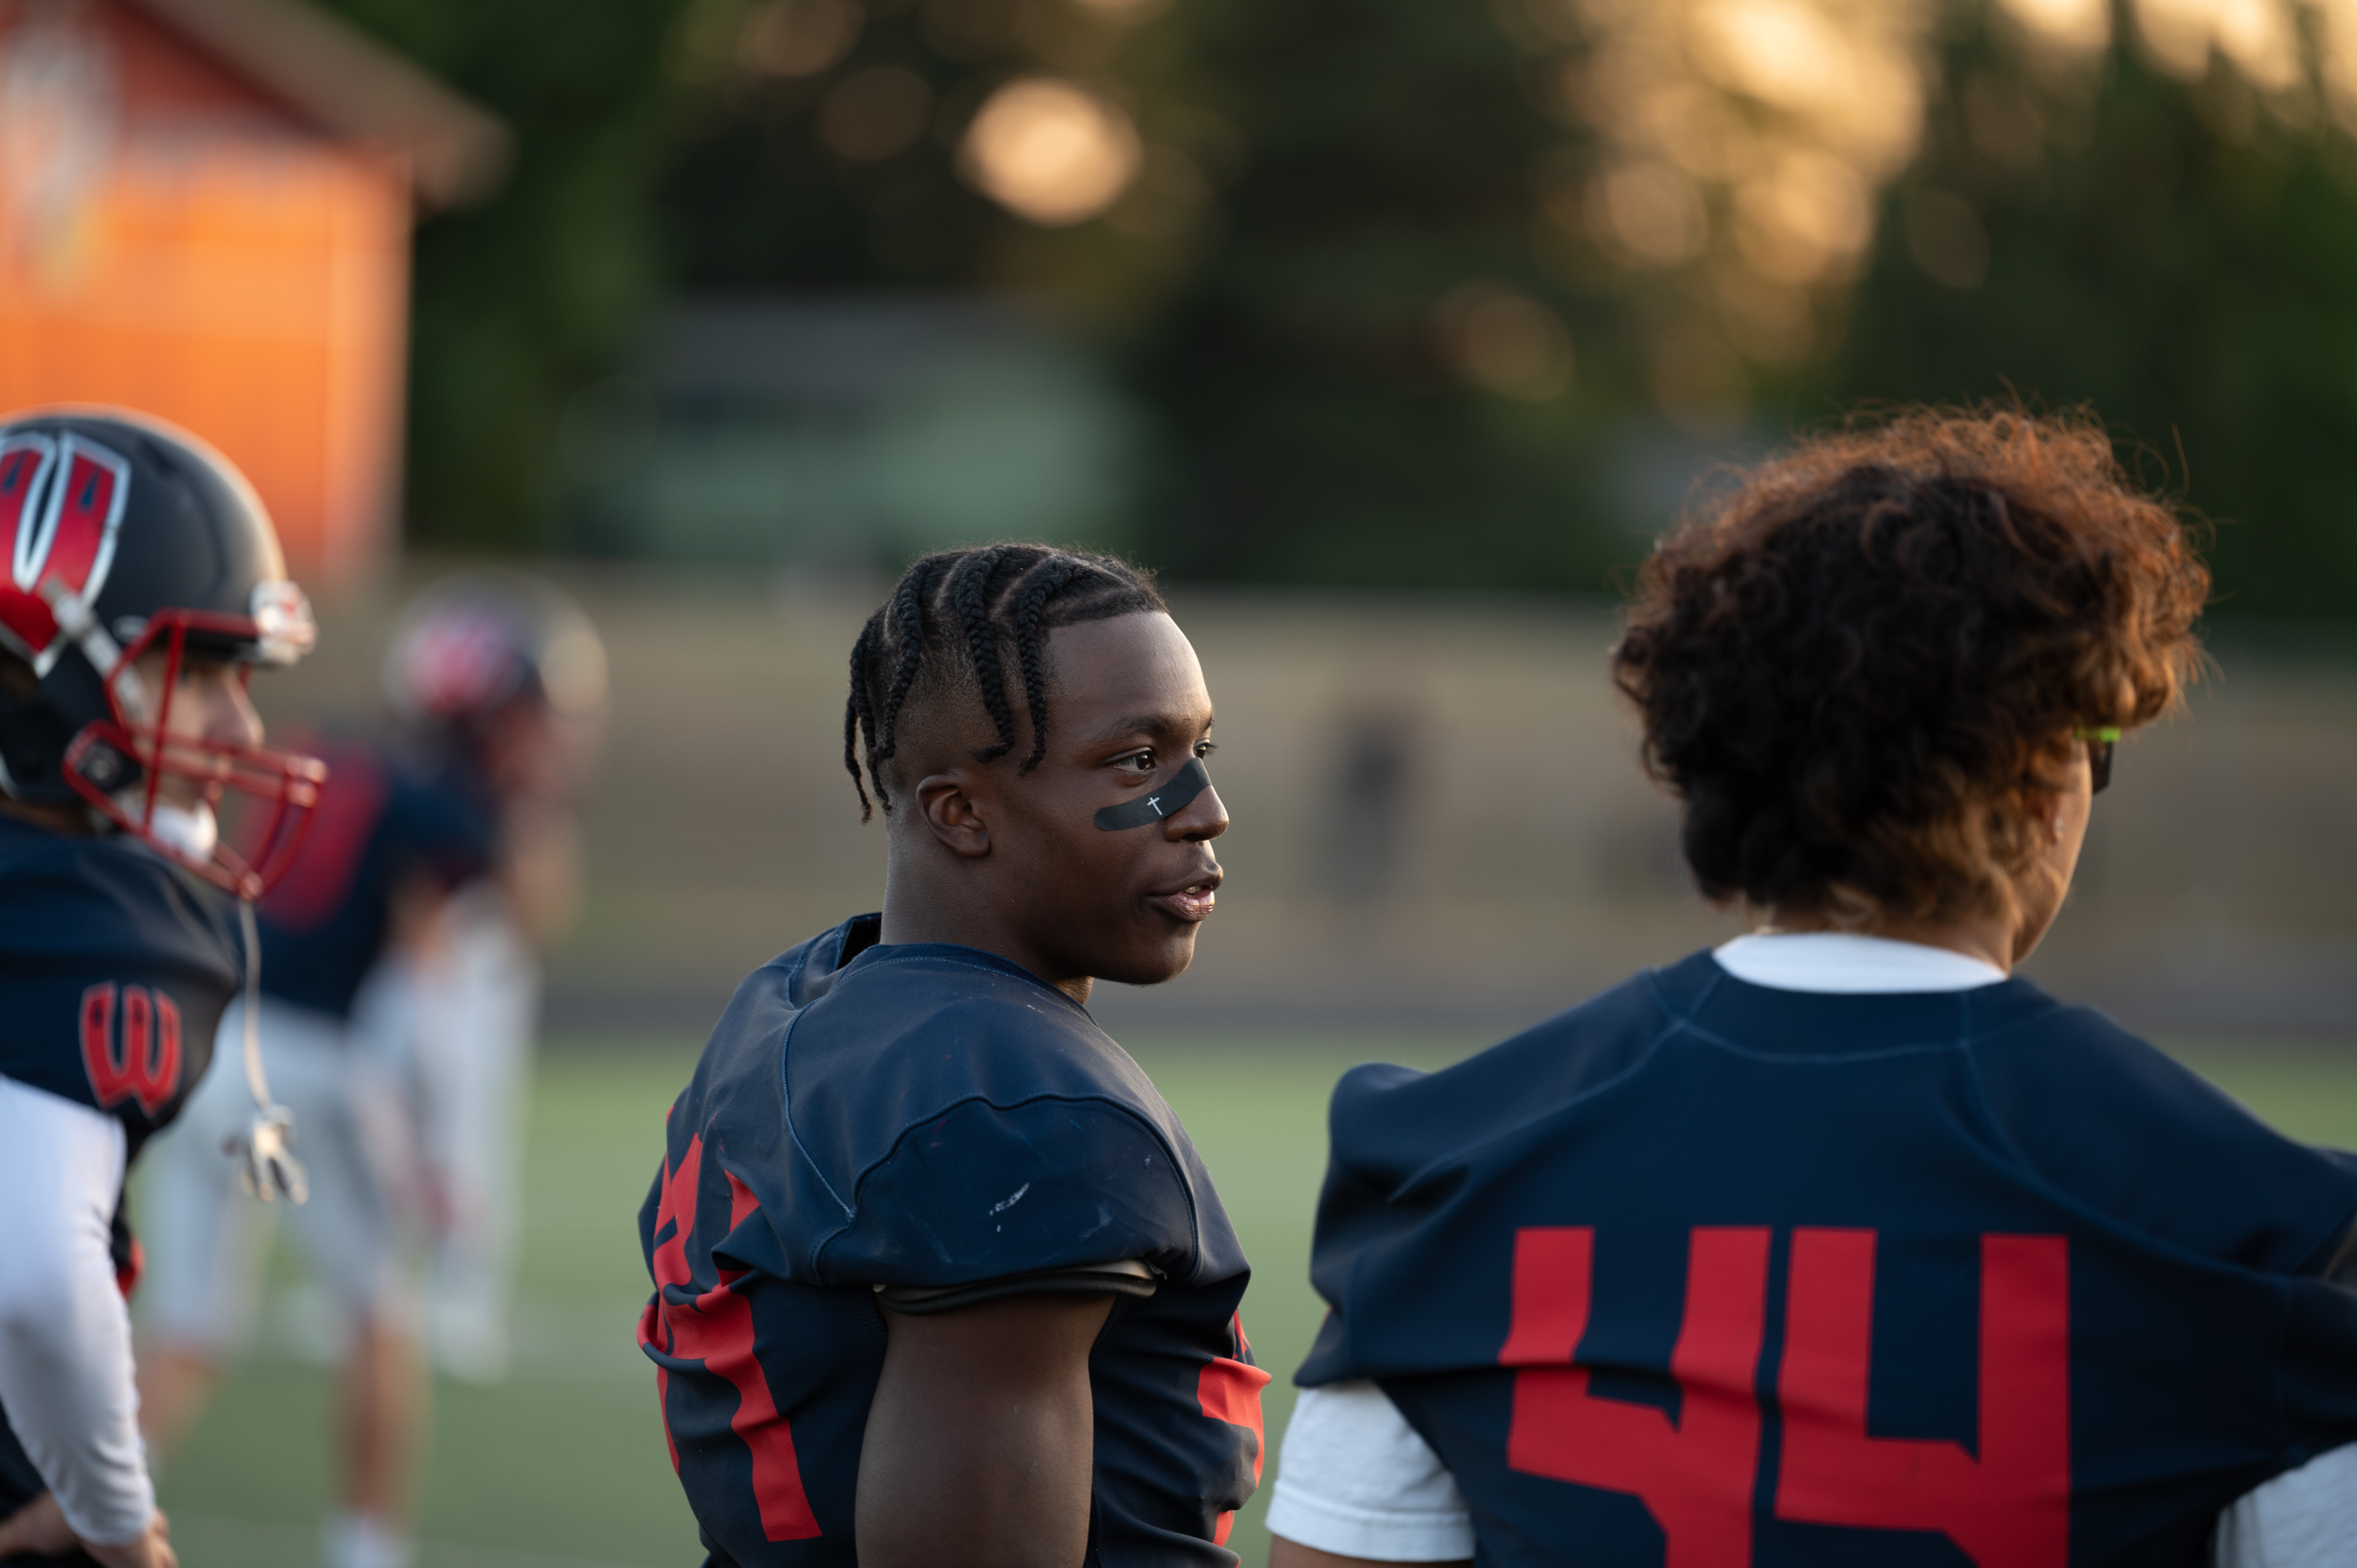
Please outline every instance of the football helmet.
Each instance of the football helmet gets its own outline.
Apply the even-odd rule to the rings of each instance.
[[[0,416],[0,547],[11,550],[0,585],[0,789],[21,802],[86,807],[228,892],[256,898],[297,853],[327,769],[302,755],[171,734],[171,709],[181,670],[190,657],[232,660],[242,681],[254,664],[290,665],[310,650],[316,635],[307,600],[286,576],[275,531],[259,497],[229,460],[195,436],[145,415],[110,407],[50,407]],[[217,829],[213,809],[230,793],[245,797],[249,813],[232,848]],[[200,804],[178,808],[160,793],[166,778],[192,780]],[[162,654],[160,671],[136,667],[150,652]]]
[[[383,669],[384,694],[396,714],[408,721],[467,731],[519,702],[535,704],[561,722],[596,723],[606,704],[608,669],[603,645],[589,618],[568,596],[543,579],[514,572],[478,571],[454,575],[425,589],[403,612],[390,643]]]

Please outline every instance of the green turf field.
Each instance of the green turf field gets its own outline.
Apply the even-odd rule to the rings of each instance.
[[[684,1046],[553,1049],[544,1060],[533,1107],[522,1290],[529,1328],[512,1380],[493,1391],[439,1385],[420,1524],[423,1568],[694,1568],[702,1555],[666,1459],[651,1376],[632,1347],[632,1326],[647,1289],[633,1220],[657,1157],[663,1113],[691,1059]],[[1191,1128],[1257,1268],[1243,1318],[1262,1362],[1276,1372],[1265,1405],[1272,1444],[1292,1401],[1287,1376],[1313,1336],[1320,1309],[1304,1277],[1309,1221],[1324,1156],[1323,1097],[1340,1068],[1371,1056],[1435,1066],[1473,1041],[1403,1040],[1380,1052],[1317,1038],[1267,1038],[1206,1047],[1135,1049]],[[187,1568],[312,1568],[328,1468],[326,1379],[298,1359],[257,1354],[227,1386],[163,1477],[163,1495]],[[2277,1125],[2298,1137],[2357,1147],[2357,1049],[2259,1050],[2216,1045],[2188,1048],[2187,1058]],[[1266,1555],[1257,1501],[1230,1542],[1256,1568]]]

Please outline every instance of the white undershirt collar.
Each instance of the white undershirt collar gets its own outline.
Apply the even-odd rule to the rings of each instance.
[[[1735,978],[1754,985],[1792,992],[1857,994],[1964,991],[2002,982],[2008,976],[1995,965],[1952,950],[1884,938],[1841,932],[1756,932],[1734,939],[1713,950],[1717,964]]]

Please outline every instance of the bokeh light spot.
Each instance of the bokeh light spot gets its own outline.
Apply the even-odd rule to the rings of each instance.
[[[1717,0],[1696,12],[1695,21],[1706,63],[1721,81],[1767,102],[1795,109],[1807,109],[1843,89],[1853,50],[1840,31],[1819,11],[1800,0]]]
[[[770,0],[746,15],[736,41],[737,64],[748,71],[789,78],[813,75],[833,67],[848,54],[859,37],[866,15],[856,0]]]
[[[2000,0],[2001,6],[2040,44],[2068,54],[2083,54],[2100,50],[2109,42],[2111,31],[2111,0]]]
[[[1067,226],[1098,215],[1119,197],[1137,173],[1143,156],[1138,136],[1126,113],[1103,96],[1062,79],[1032,76],[1006,83],[987,100],[968,128],[962,148],[961,171],[982,192],[1020,217],[1046,227]]]
[[[2222,54],[2255,85],[2270,91],[2284,91],[2297,85],[2300,77],[2299,43],[2297,24],[2284,0],[2136,0],[2136,33],[2147,57],[2166,72],[2189,81],[2205,74],[2213,52]]]

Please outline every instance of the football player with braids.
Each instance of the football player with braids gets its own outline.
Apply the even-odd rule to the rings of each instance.
[[[2332,1568],[2357,1561],[2357,1156],[2294,1144],[2102,1014],[2061,1002],[2017,972],[2061,912],[2122,736],[2174,709],[2202,658],[2194,629],[2210,582],[2179,516],[2130,482],[2093,420],[1922,410],[1798,444],[1763,463],[1659,545],[1642,573],[1612,672],[1643,720],[1646,766],[1684,804],[1683,850],[1704,895],[1755,912],[1759,929],[1638,976],[1443,1072],[1360,1067],[1336,1090],[1311,1274],[1332,1309],[1305,1365],[1269,1512],[1273,1568],[1477,1561],[1489,1568],[1798,1568],[1975,1563],[1980,1568]]]
[[[669,1117],[665,1154],[640,1221],[655,1294],[640,1321],[676,1467],[716,1568],[1233,1564],[1222,1541],[1258,1478],[1260,1385],[1237,1314],[1250,1272],[1210,1178],[1170,1107],[1085,1008],[1095,983],[1157,984],[1185,970],[1222,875],[1211,848],[1229,819],[1204,770],[1213,712],[1195,654],[1145,574],[1107,557],[1008,544],[926,556],[910,567],[853,646],[844,757],[863,804],[885,817],[888,856],[882,913],[856,917],[788,950],[742,984]]]
[[[260,905],[263,972],[256,1030],[274,1083],[310,1133],[312,1202],[291,1219],[296,1242],[344,1319],[338,1499],[325,1527],[326,1568],[398,1568],[409,1559],[408,1498],[424,1420],[423,1340],[431,1333],[446,1368],[481,1380],[503,1371],[520,1104],[537,1007],[536,944],[567,918],[576,880],[570,802],[603,709],[605,656],[588,618],[554,585],[512,573],[467,573],[435,584],[399,618],[383,671],[394,733],[320,744],[336,777],[298,864]],[[239,1113],[231,1085],[216,1078],[194,1096],[180,1127],[158,1145],[148,1187],[152,1255],[143,1361],[143,1423],[159,1449],[183,1435],[251,1322],[266,1248],[265,1219],[222,1181],[214,1150]],[[430,1297],[415,1276],[421,1242],[436,1252]]]
[[[0,419],[0,1563],[67,1561],[118,1568],[170,1568],[175,1561],[139,1441],[127,1298],[140,1264],[123,1206],[127,1169],[149,1137],[177,1116],[215,1053],[215,1024],[256,974],[252,906],[296,851],[325,772],[315,759],[268,750],[244,683],[253,666],[292,664],[314,641],[308,606],[285,574],[272,522],[251,488],[225,459],[191,435],[124,411],[61,408]],[[273,1105],[249,1036],[242,1061],[222,1064],[240,1111],[231,1130],[258,1197],[303,1197],[285,1112]],[[232,850],[214,811],[233,795],[244,803]]]

